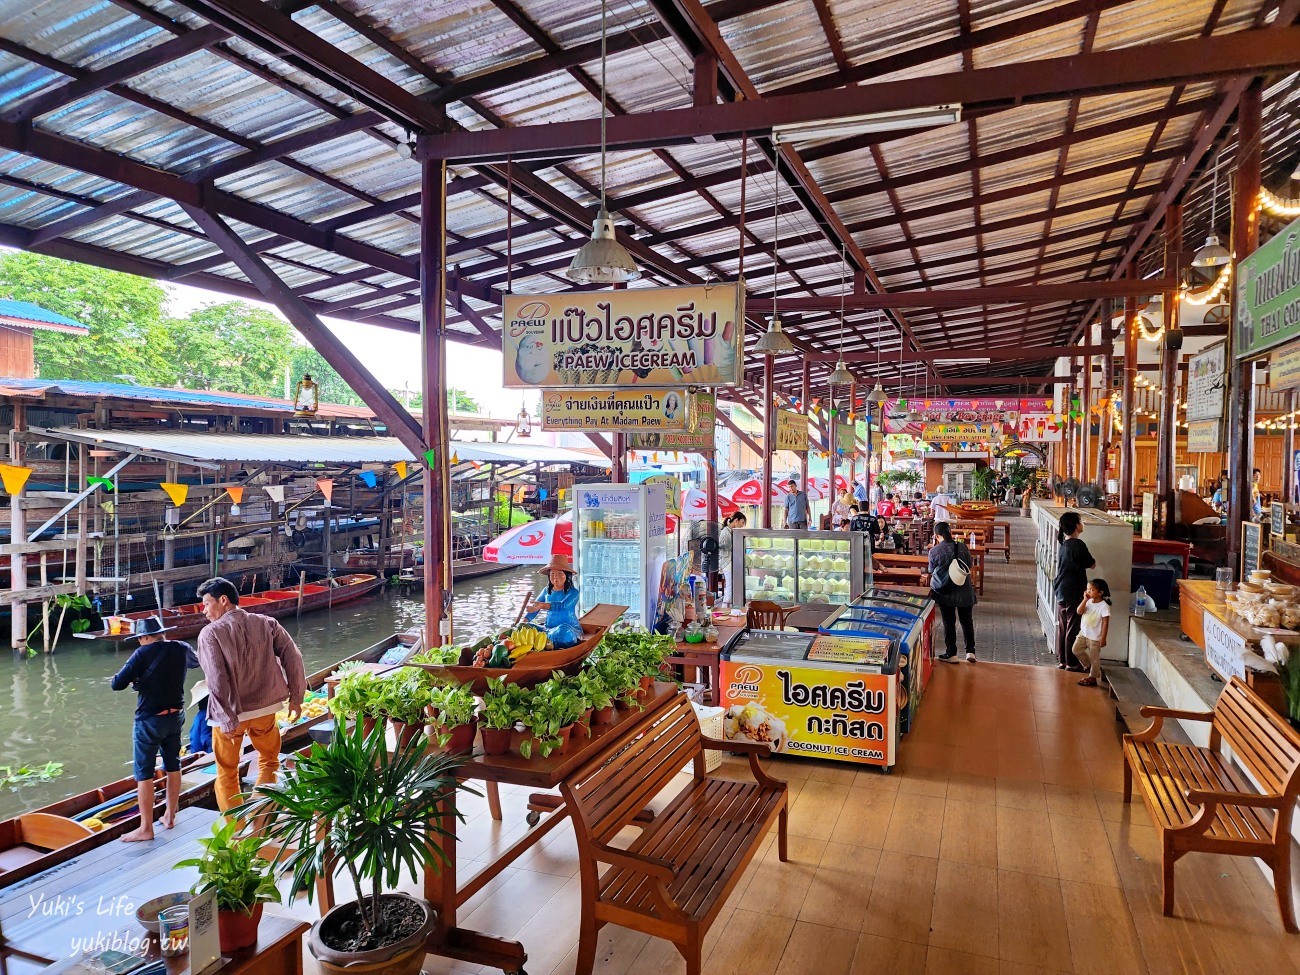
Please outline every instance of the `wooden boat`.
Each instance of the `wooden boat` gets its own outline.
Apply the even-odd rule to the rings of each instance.
[[[134,777],[127,777],[0,822],[0,890],[96,847],[115,840],[139,825]],[[183,758],[180,808],[214,804],[215,773],[210,754]],[[307,677],[307,688],[317,691],[324,687],[325,681],[344,661],[379,662],[391,649],[400,659],[415,651],[415,644],[407,638],[394,635]],[[329,719],[328,713],[312,718],[305,718],[282,730],[281,752],[292,752],[307,744],[313,727]],[[160,817],[164,808],[163,774],[160,769],[155,779],[155,817]],[[97,831],[84,823],[91,818],[98,818],[106,825]],[[245,765],[257,758],[251,746],[245,751]]]
[[[452,568],[453,580],[456,581],[499,573],[519,568],[518,565],[485,561],[480,555],[468,558],[453,560]]]
[[[509,682],[529,686],[545,681],[556,669],[572,674],[599,643],[610,628],[629,607],[599,603],[580,619],[585,636],[583,640],[569,648],[531,653],[524,656],[511,668],[492,668],[472,666],[473,653],[466,648],[458,665],[441,665],[410,663],[404,665],[427,670],[441,678],[470,686],[473,692],[480,695],[486,691],[488,678],[504,677]]]
[[[249,612],[276,617],[284,617],[301,612],[305,613],[350,602],[370,594],[382,586],[385,581],[382,575],[366,574],[352,574],[336,577],[330,582],[324,581],[257,592],[239,597],[239,607]],[[169,638],[186,639],[197,635],[207,623],[200,602],[162,610],[152,609],[119,614],[117,618],[130,621],[161,616],[165,626],[172,628]],[[123,623],[123,633],[115,634],[105,631],[75,634],[82,639],[99,639],[117,642],[131,639],[130,630],[134,622]]]
[[[950,504],[947,509],[960,519],[993,519],[999,514],[1000,508],[995,502],[987,501],[968,501],[959,503]]]

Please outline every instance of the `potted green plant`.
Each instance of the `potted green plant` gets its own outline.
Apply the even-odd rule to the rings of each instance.
[[[264,904],[281,902],[281,896],[275,882],[272,864],[260,855],[265,840],[259,835],[238,836],[240,824],[235,819],[218,820],[212,824],[212,835],[198,840],[204,851],[201,856],[177,862],[176,868],[197,868],[200,877],[191,890],[195,895],[215,890],[220,951],[228,953],[255,944]]]
[[[532,707],[524,720],[525,730],[520,740],[522,757],[529,758],[535,745],[540,747],[543,757],[553,752],[563,752],[567,747],[574,727],[585,708],[574,682],[557,670],[548,680],[534,686],[532,693]]]
[[[527,689],[515,683],[507,683],[504,677],[486,679],[487,687],[483,697],[483,707],[481,716],[483,747],[485,755],[502,755],[508,750],[515,727],[527,713],[531,703],[531,697]]]
[[[427,708],[431,701],[431,689],[422,678],[423,671],[400,671],[379,681],[375,704],[378,713],[392,722],[399,742],[408,741],[424,728]]]
[[[279,871],[291,878],[289,897],[305,892],[310,903],[319,878],[348,876],[356,899],[336,905],[312,926],[308,946],[325,975],[348,975],[361,970],[369,975],[416,975],[424,961],[426,940],[438,921],[428,902],[392,890],[414,871],[439,867],[441,854],[434,842],[449,833],[439,825],[442,815],[456,815],[456,760],[430,751],[422,733],[388,752],[381,728],[367,734],[356,724],[349,729],[337,725],[328,743],[318,743],[286,773],[282,784],[259,786],[252,799],[230,815],[262,823],[262,837],[290,852],[276,858]]]
[[[349,721],[357,721],[367,732],[375,727],[379,720],[382,691],[381,680],[371,671],[354,670],[343,674],[328,705],[337,724],[345,724]]]
[[[477,728],[477,702],[469,685],[447,684],[430,689],[430,706],[433,711],[434,721],[430,736],[438,741],[439,746],[451,754],[462,754],[472,751]]]
[[[607,689],[614,701],[616,707],[626,709],[637,703],[641,694],[640,683],[640,673],[631,664],[623,653],[607,653],[591,664],[591,670]]]
[[[613,722],[615,715],[614,699],[604,682],[594,670],[584,668],[576,677],[577,692],[585,707],[585,723],[587,735],[591,735],[591,727],[605,725]]]

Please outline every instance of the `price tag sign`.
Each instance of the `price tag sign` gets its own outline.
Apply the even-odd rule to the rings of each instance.
[[[197,975],[218,965],[221,960],[220,942],[216,915],[216,890],[210,890],[194,897],[189,903],[189,925],[190,947],[189,967],[193,975]]]

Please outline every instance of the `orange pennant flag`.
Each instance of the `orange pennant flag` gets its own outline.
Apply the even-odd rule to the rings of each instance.
[[[245,488],[239,485],[238,487],[231,487],[226,490],[228,494],[235,505],[241,504]]]
[[[407,477],[408,469],[408,465],[406,461],[398,461],[394,463],[394,469],[398,477],[403,480]]]
[[[12,495],[20,494],[32,472],[32,468],[4,464],[0,464],[0,479],[2,479],[5,490]]]
[[[321,478],[316,480],[316,485],[324,497],[327,503],[332,503],[332,496],[334,484],[332,478]]]
[[[163,482],[159,485],[168,495],[175,507],[180,507],[186,502],[190,485],[186,484],[173,482]]]

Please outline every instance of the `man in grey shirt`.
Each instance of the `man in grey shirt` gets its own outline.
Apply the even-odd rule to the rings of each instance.
[[[796,529],[807,530],[809,521],[809,506],[806,491],[802,489],[796,479],[790,478],[787,483],[789,490],[784,500],[785,508],[785,528],[790,529]]]

